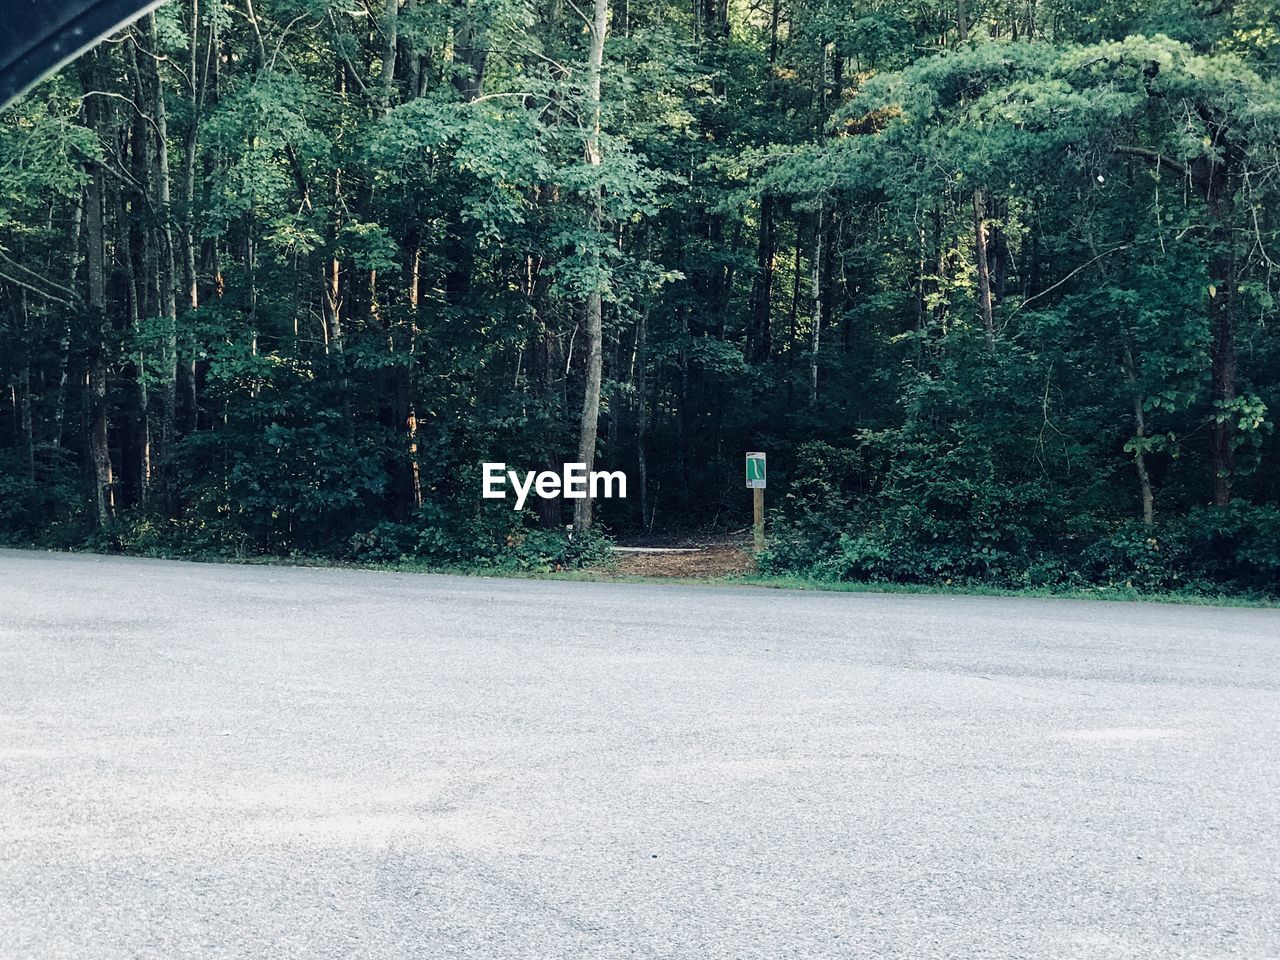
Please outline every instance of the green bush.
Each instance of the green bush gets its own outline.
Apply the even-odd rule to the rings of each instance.
[[[1280,508],[1237,502],[1228,508],[1198,507],[1185,516],[1161,522],[1150,528],[1136,523],[1128,524],[1097,540],[1084,551],[1081,565],[1089,581],[1103,585],[1132,587],[1143,591],[1250,592],[1280,594]]]
[[[857,476],[859,468],[858,456],[854,451],[815,441],[798,446],[790,491],[785,498],[783,507],[773,515],[767,551],[758,559],[762,570],[775,572],[810,571],[836,563],[841,550],[841,540],[853,516],[853,498],[849,489],[850,479]]]
[[[78,544],[86,534],[83,493],[77,481],[77,473],[64,450],[49,446],[37,448],[34,480],[29,476],[20,457],[10,451],[0,451],[0,543],[29,544],[65,548]]]
[[[1099,538],[1083,550],[1080,559],[1083,576],[1093,585],[1130,588],[1149,592],[1181,590],[1193,585],[1186,577],[1186,553],[1183,530],[1172,531],[1163,525],[1158,528],[1132,521]]]
[[[799,448],[792,490],[775,516],[769,549],[761,559],[762,569],[774,572],[801,572],[824,579],[920,583],[974,582],[1009,587],[1039,586],[1060,580],[1066,573],[1057,553],[1073,534],[1065,505],[1057,501],[1041,475],[1001,472],[994,444],[1002,441],[957,424],[951,431],[926,437],[910,429],[911,438],[864,432],[856,449],[842,449],[815,442]],[[1043,537],[1045,529],[1063,531],[1054,538]]]
[[[424,563],[431,566],[541,571],[576,568],[605,562],[610,556],[611,539],[596,529],[581,537],[570,536],[566,531],[537,529],[526,525],[524,515],[503,504],[486,504],[480,508],[467,504],[448,505],[428,501],[409,523],[384,522],[352,536],[348,544],[348,560],[373,564]]]
[[[238,524],[218,522],[197,512],[193,512],[181,518],[172,518],[147,510],[135,510],[120,515],[111,529],[103,533],[95,533],[90,545],[98,549],[154,557],[173,557],[189,559],[215,559],[240,560],[267,554],[251,533]]]
[[[1273,505],[1260,505],[1238,502],[1225,509],[1203,507],[1192,510],[1180,524],[1189,571],[1217,585],[1280,595],[1280,508]]]
[[[165,523],[161,537],[185,552],[202,551],[224,555],[261,554],[331,553],[360,521],[362,513],[382,494],[386,480],[380,464],[382,452],[375,444],[349,439],[333,417],[317,415],[315,422],[294,426],[273,422],[259,426],[194,433],[182,439],[174,452],[172,464],[183,502],[181,521]]]
[[[982,438],[958,432],[955,443],[943,439],[909,448],[910,454],[877,460],[884,436],[865,436],[859,448],[849,451],[818,442],[798,449],[792,489],[773,518],[769,548],[759,560],[765,572],[806,575],[825,580],[937,584],[963,583],[1012,588],[1101,586],[1145,592],[1236,593],[1280,595],[1280,507],[1238,502],[1227,508],[1199,507],[1148,526],[1136,521],[1120,521],[1053,501],[1049,486],[1034,475],[1002,475]],[[857,487],[868,472],[884,479],[862,492]]]

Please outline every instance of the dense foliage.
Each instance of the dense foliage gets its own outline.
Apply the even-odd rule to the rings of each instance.
[[[935,0],[596,0],[587,8],[562,0],[175,0],[64,70],[0,116],[0,524],[7,541],[225,555],[313,553],[358,560],[567,566],[598,555],[600,525],[615,532],[742,528],[751,512],[740,474],[745,449],[768,450],[773,530],[765,567],[833,578],[1275,592],[1280,588],[1280,345],[1274,285],[1280,250],[1280,10],[1273,0],[1013,0],[980,5]],[[589,457],[630,477],[630,498],[596,503],[596,517],[550,500],[523,514],[479,497],[482,460],[535,470]]]

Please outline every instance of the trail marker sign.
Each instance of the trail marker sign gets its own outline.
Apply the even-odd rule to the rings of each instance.
[[[746,457],[746,486],[753,491],[754,546],[757,554],[765,549],[764,528],[764,490],[766,486],[766,455],[762,452],[747,452]]]

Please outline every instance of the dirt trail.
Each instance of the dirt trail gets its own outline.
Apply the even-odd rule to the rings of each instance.
[[[613,573],[629,576],[684,578],[714,578],[754,572],[756,567],[748,542],[739,537],[723,536],[712,539],[703,538],[657,543],[637,542],[634,546],[693,549],[697,552],[649,553],[615,553]],[[630,541],[622,540],[619,546],[631,546]]]

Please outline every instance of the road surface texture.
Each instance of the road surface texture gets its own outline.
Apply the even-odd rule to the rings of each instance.
[[[797,593],[753,589],[505,580],[313,569],[226,566],[0,551],[0,956],[6,958],[261,958],[531,958],[1066,958],[1280,958],[1280,611],[996,598]]]

